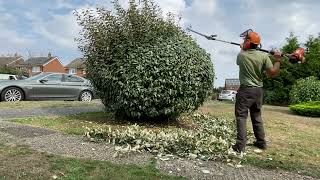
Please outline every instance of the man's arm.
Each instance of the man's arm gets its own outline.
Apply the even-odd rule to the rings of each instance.
[[[275,51],[274,55],[275,59],[276,59],[274,64],[273,67],[267,69],[266,71],[268,76],[272,78],[276,78],[274,77],[278,76],[279,72],[280,72],[281,58],[281,52],[277,51]]]

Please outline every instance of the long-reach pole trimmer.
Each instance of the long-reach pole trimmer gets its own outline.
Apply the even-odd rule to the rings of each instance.
[[[305,61],[304,55],[305,53],[305,49],[303,48],[299,48],[296,50],[291,54],[282,54],[282,57],[287,57],[291,63],[304,63]],[[240,43],[230,42],[232,41],[227,41],[215,38],[218,36],[216,35],[211,35],[209,36],[198,32],[193,30],[189,27],[188,26],[187,30],[194,33],[204,37],[209,40],[212,40],[217,41],[234,45],[240,46]],[[262,51],[268,53],[272,55],[274,54],[274,51],[270,50],[266,50],[261,48],[257,48],[257,50]]]

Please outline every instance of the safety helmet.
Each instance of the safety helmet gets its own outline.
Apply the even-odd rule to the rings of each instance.
[[[256,32],[255,32],[251,29],[249,29],[247,30],[241,34],[240,35],[241,38],[242,36],[245,40],[249,40],[251,44],[252,43],[258,45],[260,45],[261,41],[261,39],[260,35]]]

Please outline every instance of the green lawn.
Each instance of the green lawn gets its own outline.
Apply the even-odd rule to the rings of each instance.
[[[320,178],[320,118],[314,118],[295,115],[286,107],[264,105],[263,107],[262,116],[265,124],[267,140],[269,141],[269,148],[261,154],[256,154],[249,150],[244,162],[245,163],[250,164],[265,168],[274,168],[272,169],[280,168],[286,170],[297,172],[307,175],[311,175]],[[199,109],[203,111],[219,116],[227,116],[234,119],[234,104],[214,102],[209,102]],[[252,133],[252,128],[250,119],[247,120],[248,128]],[[255,139],[251,138],[252,142]]]
[[[129,179],[134,179],[138,180],[143,179],[184,179],[181,177],[177,177],[165,175],[155,168],[155,163],[152,159],[147,166],[142,167],[134,165],[118,165],[103,161],[68,158],[50,155],[31,150],[26,146],[6,145],[0,142],[0,179],[28,179],[32,180],[37,179],[56,179],[76,180],[99,179],[112,179],[116,180]]]
[[[287,107],[269,106],[265,105],[263,108],[263,117],[265,124],[269,149],[259,154],[254,153],[250,147],[248,146],[247,154],[243,160],[243,163],[257,166],[265,168],[282,169],[320,178],[320,118],[313,118],[300,116],[292,114]],[[86,131],[86,127],[95,128],[103,128],[104,126],[111,125],[120,128],[131,123],[115,120],[111,114],[100,112],[95,113],[88,113],[79,115],[60,117],[29,118],[14,120],[17,122],[42,127],[59,130],[73,134],[82,134]],[[234,104],[230,103],[210,101],[206,103],[198,110],[216,116],[222,116],[230,118],[230,120],[234,120]],[[248,129],[252,131],[250,119],[248,121]],[[251,137],[250,141],[255,140]]]

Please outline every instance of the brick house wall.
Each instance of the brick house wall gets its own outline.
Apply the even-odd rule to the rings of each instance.
[[[225,82],[225,88],[223,89],[228,90],[233,90],[237,91],[240,87],[240,83],[239,79],[235,79],[236,78],[232,79],[226,79]]]
[[[86,75],[84,72],[84,69],[80,68],[82,69],[77,69],[77,71],[76,75],[83,77],[87,76]]]
[[[76,71],[75,75],[82,77],[86,77],[86,74],[84,69],[82,68],[73,68],[77,70]],[[65,73],[70,74],[69,70],[72,68],[65,68]]]
[[[41,73],[42,72],[51,72],[64,73],[65,71],[64,67],[61,63],[58,58],[55,58],[42,65],[31,65],[27,67],[27,71],[30,77]],[[40,67],[40,72],[32,72],[32,68],[35,67]]]
[[[65,71],[64,67],[57,58],[55,58],[48,63],[44,65],[43,64],[42,71],[43,72],[53,72],[64,73]]]
[[[32,67],[34,66],[29,66],[27,69],[27,71],[29,75],[29,77],[34,76],[41,73],[42,71],[43,73],[43,67],[42,66],[38,66],[40,67],[40,72],[32,72]]]

